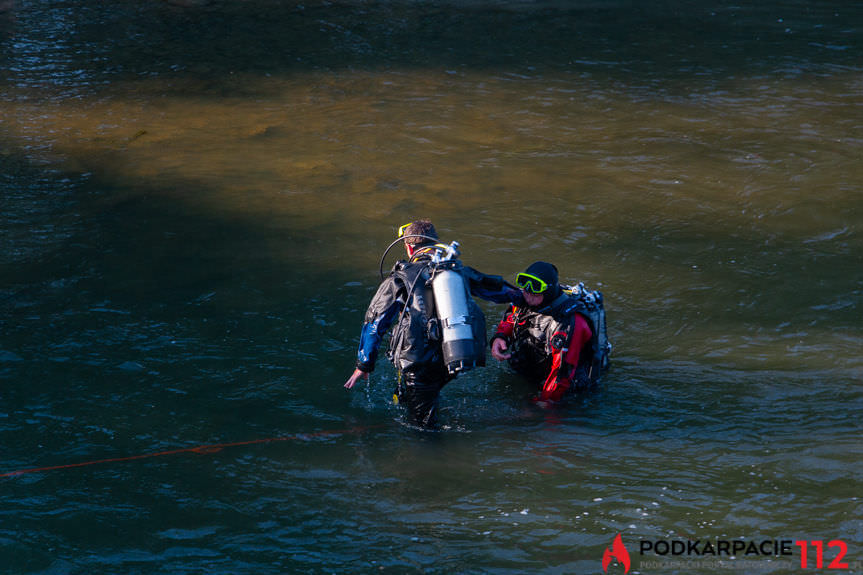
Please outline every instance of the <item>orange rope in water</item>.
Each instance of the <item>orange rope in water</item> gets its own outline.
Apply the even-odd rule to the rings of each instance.
[[[76,463],[23,469],[4,473],[0,473],[0,478],[13,477],[29,474],[84,467],[102,464],[117,463],[188,453],[203,454],[215,453],[227,448],[279,442],[303,440],[331,436],[354,434],[359,434],[372,429],[382,427],[382,425],[357,427],[335,430],[329,430],[285,436],[216,444],[206,444],[190,447],[129,456],[93,460]]]

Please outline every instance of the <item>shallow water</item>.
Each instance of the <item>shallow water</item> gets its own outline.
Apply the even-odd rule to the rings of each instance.
[[[328,573],[333,572],[602,573],[602,553],[621,532],[636,573],[798,572],[801,558],[743,556],[691,566],[685,557],[639,556],[640,540],[844,540],[851,573],[863,558],[861,416],[863,411],[861,185],[863,181],[863,10],[847,2],[743,4],[454,2],[290,3],[259,1],[90,2],[0,1],[0,475],[0,564],[2,573]],[[565,281],[582,281],[604,292],[615,356],[602,391],[548,411],[529,404],[530,388],[497,364],[468,374],[448,386],[442,396],[444,432],[426,435],[407,428],[389,401],[395,373],[382,361],[368,390],[344,392],[365,307],[377,287],[379,258],[400,224],[421,216],[432,217],[445,240],[460,240],[467,264],[509,277],[537,258],[555,261]],[[491,326],[502,310],[483,303]],[[62,468],[15,475],[20,469]]]

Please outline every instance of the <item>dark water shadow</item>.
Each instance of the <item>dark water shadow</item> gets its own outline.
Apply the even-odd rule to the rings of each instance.
[[[467,3],[361,2],[284,2],[273,0],[227,1],[214,0],[207,2],[90,3],[70,2],[35,3],[18,9],[14,35],[62,37],[64,57],[74,59],[76,67],[88,70],[93,84],[160,77],[197,79],[196,86],[175,86],[176,91],[195,89],[222,96],[246,93],[253,89],[238,76],[302,72],[404,68],[506,70],[518,74],[578,73],[622,80],[634,85],[726,78],[739,75],[847,69],[858,70],[863,9],[846,2],[791,2],[780,10],[755,3],[662,2],[646,4],[626,2],[471,2]],[[45,16],[44,11],[52,16],[51,32],[34,32],[29,21]],[[14,49],[4,57],[15,59]]]

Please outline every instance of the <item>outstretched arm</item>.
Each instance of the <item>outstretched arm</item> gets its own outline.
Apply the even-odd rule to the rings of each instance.
[[[496,276],[484,274],[470,267],[465,266],[464,271],[466,279],[468,280],[471,294],[482,299],[496,303],[510,303],[520,306],[525,304],[520,289],[508,284],[501,276]]]
[[[399,292],[399,287],[393,278],[388,278],[381,285],[371,302],[367,311],[362,329],[357,353],[356,368],[345,384],[344,388],[351,389],[361,378],[368,380],[368,374],[374,370],[378,352],[383,337],[404,305],[404,299]]]

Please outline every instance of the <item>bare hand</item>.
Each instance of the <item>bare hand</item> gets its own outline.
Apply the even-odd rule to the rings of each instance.
[[[502,338],[498,337],[492,341],[491,352],[492,356],[499,361],[503,361],[509,359],[512,354],[507,351],[508,347],[506,341]]]
[[[351,376],[343,386],[347,389],[351,389],[360,379],[364,379],[368,383],[369,373],[365,372],[359,369],[355,369]]]

